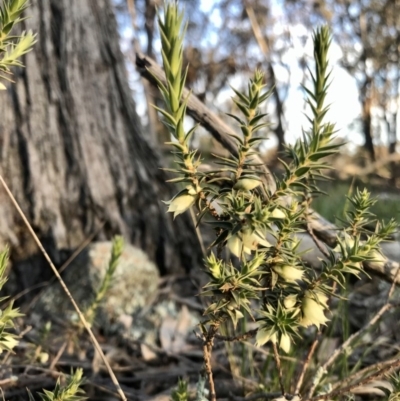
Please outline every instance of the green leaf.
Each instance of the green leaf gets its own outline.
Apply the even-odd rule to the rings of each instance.
[[[248,101],[249,102],[247,97],[243,94],[237,90],[233,87],[230,88],[235,92],[235,93],[238,98],[246,105],[248,105]],[[236,102],[234,98],[235,104]]]
[[[236,120],[240,125],[244,125],[246,124],[245,121],[244,121],[237,116],[233,114],[229,113],[227,113],[225,114],[232,118]]]
[[[250,116],[249,110],[247,106],[239,102],[235,102],[237,106],[247,118]]]

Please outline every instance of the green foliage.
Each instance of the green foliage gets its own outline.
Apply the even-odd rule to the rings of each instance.
[[[381,390],[386,390],[385,392],[387,396],[387,400],[390,401],[399,401],[400,399],[400,373],[396,372],[398,373],[392,373],[392,374],[388,376],[389,381],[392,387],[392,391],[388,391],[387,389],[383,389]]]
[[[321,183],[320,188],[329,195],[329,202],[326,202],[326,197],[318,197],[313,202],[313,209],[330,221],[341,226],[341,219],[343,219],[344,209],[347,209],[350,205],[342,200],[348,195],[353,193],[353,187],[363,184],[355,180],[355,183],[350,182],[332,181]],[[395,193],[388,193],[380,187],[368,186],[367,187],[372,194],[378,201],[371,207],[370,211],[376,215],[381,220],[389,221],[392,217],[396,219],[397,223],[400,223],[400,209],[398,200]]]
[[[14,26],[24,20],[21,16],[23,12],[28,6],[28,0],[3,0],[3,4],[0,8],[0,72],[1,70],[0,78],[11,81],[10,75],[11,73],[10,68],[14,66],[22,67],[23,65],[20,59],[23,55],[30,51],[36,40],[36,36],[31,31],[25,32],[18,36],[11,36],[10,34]],[[5,85],[0,82],[0,89],[6,89]]]
[[[177,388],[174,389],[171,394],[171,401],[188,401],[188,384],[186,381],[179,379]]]
[[[327,295],[333,295],[331,291],[333,281],[343,285],[346,272],[358,275],[362,270],[362,261],[379,259],[379,242],[395,229],[393,222],[383,225],[377,225],[374,233],[368,233],[365,225],[370,224],[374,217],[369,211],[374,202],[367,191],[359,192],[349,200],[355,208],[347,213],[347,226],[338,236],[338,252],[331,250],[320,275],[304,266],[298,251],[299,241],[294,234],[303,230],[306,219],[305,209],[301,201],[310,193],[318,193],[317,179],[323,177],[323,171],[328,167],[320,160],[337,151],[340,145],[333,144],[334,124],[323,122],[328,110],[325,101],[329,80],[327,54],[331,40],[328,28],[322,27],[315,32],[314,40],[315,72],[310,72],[313,85],[311,89],[305,88],[312,114],[309,118],[310,128],[295,145],[286,149],[292,161],[289,165],[283,162],[286,171],[282,179],[277,179],[277,191],[269,194],[262,179],[262,173],[254,157],[257,153],[256,147],[262,139],[254,135],[263,125],[262,120],[265,116],[259,108],[270,97],[270,91],[264,91],[263,72],[257,71],[249,83],[247,93],[243,94],[235,90],[236,97],[234,101],[244,118],[231,115],[239,125],[242,135],[233,136],[238,148],[237,157],[225,158],[217,157],[216,163],[223,167],[211,172],[200,173],[195,169],[201,162],[200,157],[193,163],[195,151],[190,151],[188,137],[182,130],[187,99],[180,99],[184,82],[177,69],[172,70],[171,66],[181,66],[182,38],[177,33],[181,32],[182,15],[178,11],[176,4],[168,3],[165,12],[165,24],[160,20],[163,42],[163,59],[168,81],[167,86],[159,84],[170,113],[163,112],[172,133],[179,143],[171,143],[176,149],[177,171],[183,180],[192,183],[170,202],[169,211],[182,212],[197,203],[200,218],[206,214],[216,220],[210,222],[215,229],[218,237],[213,246],[227,246],[239,260],[239,268],[233,262],[227,263],[211,254],[206,262],[206,269],[212,278],[204,295],[211,295],[216,299],[207,309],[205,313],[212,320],[230,318],[235,326],[245,311],[252,318],[251,301],[264,293],[263,308],[257,313],[261,329],[258,338],[259,345],[268,340],[281,342],[298,334],[300,326],[326,324]],[[224,178],[224,186],[211,184]],[[288,194],[293,198],[290,204],[284,201]],[[266,239],[267,234],[275,240],[270,242]],[[183,201],[188,196],[191,200],[183,205]],[[367,240],[360,239],[366,233]],[[176,86],[178,91],[171,90]]]
[[[83,369],[77,369],[76,371],[71,373],[67,380],[66,386],[62,386],[59,378],[53,391],[46,390],[45,389],[43,393],[39,393],[40,399],[43,401],[81,401],[86,400],[85,393],[80,387],[84,384],[83,373]],[[34,401],[34,398],[28,389],[29,400]]]
[[[111,254],[108,266],[106,272],[98,290],[97,289],[95,298],[92,303],[87,309],[85,313],[88,322],[93,323],[94,318],[97,310],[112,284],[112,279],[118,266],[119,260],[122,254],[124,246],[124,242],[122,236],[114,236],[112,243],[112,247]]]
[[[206,378],[203,376],[199,376],[199,377],[196,388],[196,396],[195,401],[208,401],[208,391],[206,388]]]
[[[0,321],[0,353],[4,351],[11,351],[19,342],[16,335],[9,332],[9,330],[14,328],[14,320],[18,317],[22,316],[19,312],[18,308],[13,308],[13,304],[11,301],[5,309],[1,310]],[[0,253],[0,292],[7,280],[5,274],[8,262],[8,249],[7,249]],[[4,301],[6,298],[2,297],[0,301]]]
[[[233,89],[235,96],[233,100],[242,116],[230,114],[240,129],[240,133],[232,137],[238,151],[230,157],[215,156],[215,169],[204,173],[199,170],[202,161],[196,150],[190,149],[190,139],[196,127],[185,133],[184,121],[188,98],[182,98],[186,75],[182,71],[183,16],[175,2],[167,2],[164,9],[164,18],[158,16],[162,42],[162,57],[167,79],[166,84],[157,81],[166,104],[166,110],[156,108],[162,115],[173,139],[170,145],[174,148],[175,168],[170,170],[178,176],[171,181],[187,185],[168,204],[175,217],[193,206],[197,208],[198,224],[203,220],[215,229],[216,239],[211,247],[217,249],[205,259],[205,268],[211,280],[204,288],[203,295],[212,298],[204,313],[206,320],[200,325],[206,342],[205,361],[209,360],[209,344],[222,322],[230,321],[235,329],[240,319],[249,318],[258,323],[256,343],[260,346],[268,342],[276,343],[284,352],[289,352],[298,339],[304,338],[306,327],[315,326],[319,329],[329,321],[329,298],[337,296],[336,287],[344,287],[348,275],[359,276],[363,271],[363,262],[385,263],[378,244],[394,232],[396,223],[392,220],[385,224],[377,222],[371,208],[375,202],[366,190],[356,192],[348,200],[352,207],[345,212],[344,228],[338,231],[336,249],[326,247],[326,258],[321,261],[321,269],[317,271],[304,264],[299,250],[300,240],[296,235],[307,230],[309,203],[322,192],[317,185],[329,167],[323,159],[337,152],[340,146],[334,142],[335,126],[325,120],[329,109],[325,102],[330,80],[328,57],[331,38],[328,27],[318,28],[313,35],[315,68],[310,73],[312,85],[304,88],[310,110],[309,127],[295,144],[286,148],[286,155],[290,162],[281,161],[285,171],[282,177],[275,177],[276,190],[272,191],[267,184],[259,160],[257,148],[263,139],[256,133],[265,126],[262,108],[272,92],[265,89],[263,72],[257,71],[249,82],[246,94]],[[228,261],[223,260],[221,251],[225,246],[229,249],[232,258]],[[279,368],[279,355],[274,355]],[[320,372],[316,384],[325,372]]]

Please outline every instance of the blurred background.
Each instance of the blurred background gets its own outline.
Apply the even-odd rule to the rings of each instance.
[[[211,109],[232,124],[224,115],[228,112],[236,112],[232,107],[230,85],[243,91],[255,68],[262,68],[266,73],[266,85],[276,88],[267,108],[271,125],[263,133],[268,139],[260,149],[266,162],[273,170],[278,169],[277,157],[287,143],[292,143],[302,135],[302,129],[308,129],[302,84],[311,84],[308,68],[312,66],[312,30],[320,24],[328,24],[334,34],[330,54],[332,70],[328,101],[331,105],[328,119],[336,124],[338,141],[345,143],[339,156],[328,161],[337,169],[331,174],[339,181],[326,184],[325,190],[337,199],[320,199],[314,206],[324,215],[332,221],[342,213],[343,202],[336,202],[359,182],[370,187],[383,201],[378,212],[384,218],[399,218],[400,208],[397,197],[399,184],[399,161],[397,132],[400,128],[399,109],[400,60],[400,2],[396,0],[246,0],[212,1],[200,0],[196,1],[181,1],[188,20],[188,32],[186,37],[185,58],[189,66],[188,84],[196,95]],[[126,1],[115,1],[121,39],[121,46],[127,60],[130,82],[137,104],[137,111],[151,141],[162,151],[168,134],[149,104],[159,102],[156,91],[142,82],[134,67],[134,53],[139,50],[161,63],[159,36],[155,25],[156,8],[162,6],[160,1]],[[199,129],[193,145],[201,148],[203,156],[216,146],[206,132]]]

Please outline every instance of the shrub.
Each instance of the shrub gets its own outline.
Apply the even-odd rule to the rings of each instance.
[[[275,177],[276,189],[269,186],[265,177],[266,172],[258,156],[257,147],[264,139],[257,134],[266,125],[263,121],[266,115],[260,110],[273,91],[265,88],[263,71],[257,70],[249,81],[246,94],[233,89],[238,114],[229,114],[237,125],[240,133],[231,137],[236,145],[236,153],[229,157],[214,155],[216,168],[206,172],[199,168],[203,162],[197,150],[190,147],[190,140],[197,127],[185,132],[184,121],[189,97],[183,98],[186,72],[182,67],[183,41],[184,37],[183,16],[176,2],[168,2],[158,21],[161,35],[163,64],[166,76],[165,84],[156,78],[166,109],[157,108],[170,132],[175,164],[171,170],[176,176],[171,182],[181,183],[181,190],[167,203],[168,209],[175,217],[192,207],[197,209],[197,222],[211,225],[215,231],[216,238],[205,261],[205,269],[210,279],[202,294],[210,299],[200,326],[205,365],[212,401],[216,399],[211,363],[211,354],[215,337],[223,338],[219,330],[229,322],[236,331],[239,321],[249,319],[256,323],[256,329],[246,333],[237,333],[229,340],[239,340],[254,335],[258,346],[271,343],[279,379],[281,393],[286,395],[281,365],[281,353],[296,353],[305,338],[308,327],[315,327],[319,333],[329,320],[330,300],[338,295],[337,287],[345,288],[347,275],[361,276],[364,261],[384,262],[378,245],[396,229],[393,220],[385,224],[377,222],[370,209],[375,202],[366,190],[358,190],[349,200],[353,207],[347,212],[345,226],[337,232],[337,247],[332,249],[315,239],[315,244],[325,255],[319,271],[312,269],[303,262],[299,249],[300,241],[297,235],[307,230],[311,201],[319,195],[318,181],[325,178],[324,172],[330,167],[324,163],[324,158],[337,152],[340,146],[335,141],[335,125],[326,121],[328,110],[325,101],[330,81],[328,54],[331,37],[327,26],[316,29],[314,35],[314,71],[310,70],[311,86],[304,88],[310,112],[308,118],[309,126],[293,146],[286,146],[286,161],[280,160],[285,171],[282,177]],[[309,398],[313,397],[323,376],[327,373],[325,367],[314,372],[313,378],[307,386]],[[289,390],[299,393],[308,365],[306,360],[302,374],[297,383],[291,382]],[[223,247],[228,247],[231,257],[226,261],[222,256]],[[374,232],[367,229],[375,221]]]

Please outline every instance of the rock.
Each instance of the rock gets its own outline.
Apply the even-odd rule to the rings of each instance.
[[[155,296],[157,292],[159,280],[159,273],[157,267],[142,250],[126,243],[113,279],[111,287],[104,299],[96,318],[97,323],[102,326],[119,320],[124,316],[132,316],[141,310],[144,306],[148,305]],[[86,309],[92,302],[105,274],[111,254],[112,242],[97,242],[89,245],[66,269],[62,274],[64,280],[74,298],[82,310]],[[40,314],[44,312],[52,316],[77,322],[78,317],[71,303],[57,281],[47,287],[35,308]]]

